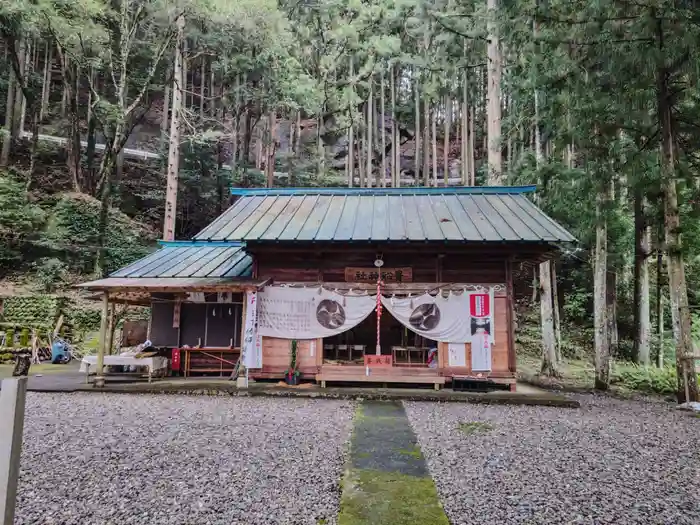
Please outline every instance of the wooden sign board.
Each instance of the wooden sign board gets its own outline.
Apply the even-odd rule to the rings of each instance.
[[[372,367],[389,367],[393,366],[392,361],[392,355],[365,355],[364,360],[365,366]]]
[[[367,282],[376,283],[379,276],[379,269],[375,268],[367,268],[345,267],[345,282]],[[393,283],[412,282],[412,268],[407,267],[403,268],[381,268],[381,278],[385,284]]]

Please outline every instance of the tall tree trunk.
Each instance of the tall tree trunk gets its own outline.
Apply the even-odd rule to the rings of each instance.
[[[373,136],[372,132],[373,128],[373,121],[372,117],[373,109],[373,78],[370,76],[369,83],[369,90],[368,101],[366,107],[367,111],[366,116],[366,130],[367,134],[366,139],[367,154],[366,161],[366,186],[371,188],[372,184],[373,154]]]
[[[240,154],[240,146],[239,141],[240,133],[241,111],[241,91],[242,87],[240,73],[236,77],[234,87],[235,92],[234,103],[234,107],[232,111],[231,153],[231,166],[230,164],[232,175],[235,177],[238,166],[238,162]]]
[[[204,56],[201,57],[200,72],[200,87],[199,85],[200,96],[199,113],[201,121],[204,119],[205,99],[206,79],[206,61]]]
[[[185,20],[184,15],[180,14],[177,19],[177,38],[176,36],[172,97],[171,120],[170,126],[166,194],[163,239],[171,242],[175,237],[175,228],[177,208],[177,197],[180,145],[180,116],[182,109],[182,101],[185,82],[184,73],[184,56],[183,52]]]
[[[607,310],[608,332],[610,339],[609,347],[611,356],[617,355],[619,342],[618,324],[617,315],[617,274],[613,271],[608,269],[606,276],[607,280],[606,287],[606,300]],[[613,269],[614,265],[609,259],[607,267]]]
[[[380,139],[381,129],[379,125],[379,111],[378,113],[379,99],[376,93],[373,98],[372,109],[372,115],[373,135],[372,148],[373,154],[380,149]],[[379,188],[381,184],[381,165],[380,158],[377,159],[378,166],[375,175],[375,187]]]
[[[466,111],[466,106],[458,99],[457,104],[458,114],[455,115],[455,119],[457,126],[457,136],[459,137],[460,145],[460,179],[462,187],[468,185],[468,173],[466,147],[467,149],[466,128],[466,120],[464,116]]]
[[[88,100],[88,125],[86,141],[87,141],[86,150],[86,168],[84,174],[87,188],[86,190],[89,194],[94,195],[96,190],[95,170],[97,118],[94,109],[95,102],[91,90]],[[96,76],[94,69],[90,69],[90,82],[93,86],[100,78]]]
[[[23,114],[26,103],[23,85],[27,83],[26,66],[26,55],[27,48],[26,39],[22,38],[19,45],[18,62],[20,71],[15,84],[15,90],[13,110],[12,125],[11,135],[15,141],[19,139],[23,130]]]
[[[258,124],[254,126],[255,144],[255,166],[256,170],[262,170],[263,145],[266,125],[264,116],[262,116]],[[320,122],[317,132],[317,136],[319,143],[319,149],[320,147]]]
[[[501,144],[501,75],[502,59],[496,18],[498,14],[498,0],[487,0],[488,16],[488,41],[487,46],[488,68],[487,123],[488,153],[488,185],[496,186],[503,185]]]
[[[35,101],[35,107],[32,108],[31,115],[31,129],[30,152],[30,158],[29,175],[25,190],[28,192],[34,179],[37,161],[38,153],[39,125],[39,117],[40,107],[36,107],[37,103]]]
[[[108,233],[108,217],[112,194],[112,178],[113,160],[111,156],[111,152],[106,149],[110,145],[105,143],[105,152],[102,158],[99,173],[104,177],[100,193],[100,207],[98,231],[98,244],[99,248],[95,263],[95,274],[98,278],[106,276],[107,271],[107,252],[106,241]]]
[[[432,136],[432,176],[431,186],[437,187],[438,175],[438,167],[437,144],[437,107],[434,107],[432,114],[432,128],[431,132]]]
[[[66,110],[69,99],[69,95],[66,84],[64,84],[62,92],[61,105],[60,112],[61,118],[66,118]],[[68,67],[70,60],[65,56],[65,64],[62,64],[62,67]]]
[[[290,123],[289,130],[288,150],[287,161],[288,167],[287,169],[290,186],[294,187],[293,183],[294,177],[293,173],[294,163],[294,159],[296,155],[295,140],[295,135],[297,127],[296,123],[299,118],[300,112],[298,109],[294,114],[294,116]]]
[[[541,370],[542,374],[555,376],[558,375],[557,364],[557,349],[554,320],[552,289],[552,278],[551,261],[546,261],[539,264],[540,288],[541,322],[543,353],[543,357]],[[540,136],[538,117],[539,113],[539,97],[538,90],[534,89],[534,101],[535,117],[534,130],[536,146],[535,151],[536,166],[538,170],[542,167],[543,159],[543,154]]]
[[[558,376],[556,345],[553,316],[551,261],[547,261],[539,264],[540,284],[540,298],[541,314],[542,336],[542,359],[541,374],[549,376]]]
[[[562,354],[561,319],[560,314],[560,306],[558,294],[558,286],[556,270],[556,262],[552,261],[551,267],[552,283],[552,290],[553,306],[556,352],[557,362],[560,363],[563,361]]]
[[[423,110],[424,108],[423,117],[423,184],[426,188],[430,186],[430,181],[431,153],[430,149],[431,144],[430,111],[430,101],[425,97],[423,103],[424,101]],[[427,92],[426,88],[423,92]]]
[[[381,162],[382,166],[381,171],[381,187],[386,187],[387,164],[386,147],[386,123],[385,100],[385,85],[384,70],[382,69],[380,73],[380,114],[381,152]]]
[[[364,173],[366,165],[365,163],[366,155],[366,131],[364,127],[366,118],[365,111],[365,107],[362,107],[358,118],[357,141],[357,146],[358,158],[357,162],[358,176],[358,187],[365,187],[364,178]]]
[[[266,173],[267,187],[272,188],[274,185],[275,157],[276,147],[276,134],[277,118],[275,110],[270,110],[268,119],[269,127],[266,166]]]
[[[215,73],[213,65],[210,60],[209,65],[209,99],[206,110],[209,115],[213,117],[218,116],[220,105],[214,97],[217,92],[215,84]],[[220,94],[223,94],[223,86],[219,90]],[[217,99],[220,101],[224,97]]]
[[[298,110],[296,114],[295,133],[295,143],[294,147],[295,155],[298,156],[301,154],[301,110]]]
[[[414,172],[415,170],[414,178],[416,186],[421,184],[421,165],[420,150],[421,146],[420,135],[421,134],[420,127],[420,94],[419,79],[417,70],[417,66],[413,68],[413,77],[415,92],[415,121],[414,144]]]
[[[2,149],[0,153],[0,166],[4,167],[8,165],[11,148],[14,138],[12,134],[14,128],[13,124],[13,120],[15,112],[15,96],[16,92],[15,85],[18,83],[14,71],[10,70],[5,110],[5,116],[4,129],[5,131],[2,145]]]
[[[170,111],[170,84],[166,82],[163,95],[163,100],[160,130],[160,150],[164,152],[167,141],[168,127],[170,120],[169,109]],[[166,79],[168,78],[170,71],[168,67],[168,73],[166,73]]]
[[[53,56],[52,53],[52,47],[50,43],[47,42],[44,57],[44,66],[42,87],[41,104],[39,118],[40,122],[43,122],[48,106],[51,84],[51,65]]]
[[[658,39],[661,58],[657,73],[657,100],[660,129],[661,147],[661,166],[662,188],[664,194],[665,232],[670,303],[674,325],[674,335],[676,350],[676,365],[678,381],[678,401],[684,400],[686,387],[690,398],[684,401],[700,401],[698,389],[698,378],[693,366],[684,366],[684,362],[693,355],[691,332],[691,323],[682,247],[680,220],[676,181],[677,176],[675,154],[676,140],[672,114],[671,91],[669,84],[670,73],[663,63],[664,44],[662,22],[658,20]]]
[[[347,165],[348,175],[347,179],[348,183],[348,187],[352,188],[354,185],[355,157],[355,117],[354,113],[355,107],[352,103],[349,106],[349,115],[348,138]],[[349,62],[349,77],[354,80],[354,59],[351,55]]]
[[[461,139],[461,152],[462,156],[461,161],[462,185],[466,186],[470,184],[469,134],[469,94],[468,90],[469,86],[468,78],[466,68],[462,73],[462,102],[461,125],[462,130]],[[463,54],[466,60],[467,52],[467,43],[465,38],[463,45]]]
[[[664,321],[663,298],[663,288],[662,284],[663,270],[663,253],[662,249],[664,228],[661,225],[659,233],[657,249],[657,262],[656,285],[656,317],[657,323],[656,327],[657,343],[657,357],[656,364],[658,368],[664,367]]]
[[[608,182],[602,182],[596,198],[596,244],[594,258],[594,319],[595,341],[595,388],[601,390],[608,390],[610,377],[610,339],[608,319],[607,296],[606,290],[607,286],[607,261],[608,257],[607,244],[607,226],[606,209],[609,198]]]
[[[31,82],[29,79],[33,74],[32,47],[32,43],[26,41],[25,46],[22,74],[26,81],[25,81],[28,86]],[[26,113],[28,101],[22,92],[22,102],[20,108],[20,115],[18,121],[18,126],[17,135],[21,137],[25,130]],[[36,95],[35,93],[31,99],[36,99]]]
[[[124,148],[121,148],[115,159],[115,172],[114,187],[118,189],[118,186],[121,181],[123,176],[124,166]]]
[[[323,142],[322,133],[323,122],[322,115],[323,112],[317,116],[317,156],[318,160],[317,165],[317,177],[319,178],[323,176],[325,172],[325,147]]]
[[[443,141],[443,172],[444,185],[446,188],[449,184],[449,167],[450,139],[451,113],[452,113],[452,101],[449,95],[445,95],[445,109],[444,118]]]
[[[78,101],[79,89],[78,69],[75,64],[68,64],[64,57],[63,62],[67,64],[67,68],[64,72],[64,88],[66,89],[68,106],[69,129],[67,147],[68,166],[74,186],[75,192],[83,192],[88,191],[84,188],[81,162],[81,145],[80,124],[79,103]],[[61,56],[65,55],[60,50]]]
[[[190,107],[189,70],[189,60],[188,56],[189,50],[189,43],[186,37],[183,42],[182,49],[182,107],[185,111]],[[194,92],[194,79],[193,79],[191,91]],[[192,94],[192,102],[194,95]]]
[[[551,261],[541,262],[539,272],[540,278],[541,325],[543,342],[543,350],[542,373],[549,375],[558,375],[557,364],[558,358],[556,334],[554,322],[552,287],[553,278],[552,274]],[[543,161],[543,155],[539,124],[539,93],[537,88],[534,88],[534,114],[535,156],[537,170],[541,169]],[[533,33],[537,36],[537,28],[536,23],[533,27]],[[533,75],[537,78],[537,70]]]
[[[469,115],[468,128],[468,164],[470,172],[469,175],[469,183],[472,187],[476,185],[476,151],[475,147],[476,141],[475,116],[476,108],[475,106],[470,106],[468,111]]]
[[[391,144],[392,157],[391,164],[391,173],[392,187],[399,187],[400,168],[399,147],[399,142],[397,122],[396,87],[396,71],[393,64],[390,67],[390,84],[391,106],[391,127],[392,133]]]
[[[352,188],[354,186],[355,154],[354,126],[354,122],[352,120],[352,112],[350,124],[348,130],[348,155],[347,153],[348,160],[347,164],[348,174],[348,187]]]
[[[635,330],[634,345],[635,355],[637,363],[644,365],[649,365],[651,356],[650,347],[650,290],[648,260],[650,253],[650,242],[651,230],[647,223],[644,204],[644,193],[638,188],[635,192],[634,205],[635,241],[634,286],[634,326]]]

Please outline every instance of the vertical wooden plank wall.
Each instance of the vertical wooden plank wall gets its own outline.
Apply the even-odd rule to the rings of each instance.
[[[291,353],[291,340],[271,337],[263,337],[263,368],[260,370],[251,370],[250,375],[255,378],[276,377],[281,378],[290,365]],[[304,377],[308,378],[313,377],[319,372],[323,357],[322,339],[316,339],[315,344],[314,356],[311,355],[311,340],[298,340],[297,345],[297,359],[298,367]]]
[[[511,316],[508,311],[510,303],[505,290],[495,295],[494,316],[495,343],[492,347],[492,370],[490,374],[484,374],[489,377],[498,378],[504,378],[513,377],[514,367],[511,371],[511,357],[512,335],[509,320]],[[443,376],[449,377],[472,374],[471,365],[471,344],[464,343],[467,367],[450,367],[448,356],[448,343],[440,343],[438,349],[439,368]]]

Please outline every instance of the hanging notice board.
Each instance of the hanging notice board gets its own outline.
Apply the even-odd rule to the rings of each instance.
[[[380,270],[375,268],[345,267],[345,282],[361,282],[376,283],[378,279]],[[386,283],[391,283],[412,282],[412,268],[408,267],[402,268],[381,268],[381,279]]]

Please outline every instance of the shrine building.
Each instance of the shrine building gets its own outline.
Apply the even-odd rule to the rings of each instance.
[[[286,378],[294,349],[299,380],[330,384],[396,384],[445,386],[461,380],[514,390],[516,378],[514,338],[514,278],[532,275],[532,267],[555,256],[574,237],[531,202],[535,187],[357,188],[233,189],[234,205],[189,241],[164,242],[158,251],[104,278],[80,286],[101,294],[105,318],[114,302],[151,306],[148,338],[169,357],[170,373],[183,376],[229,376],[240,362],[246,365],[248,376],[257,380]]]

